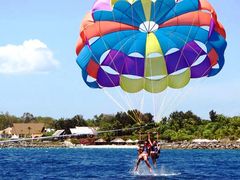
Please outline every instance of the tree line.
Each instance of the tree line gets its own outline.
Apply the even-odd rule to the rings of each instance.
[[[160,139],[168,141],[179,141],[190,140],[198,138],[219,139],[229,138],[231,140],[236,140],[240,138],[240,116],[231,117],[227,117],[212,110],[209,113],[209,120],[202,119],[191,111],[184,112],[182,111],[177,111],[172,113],[167,117],[162,118],[160,122],[154,122],[152,113],[142,113],[137,110],[131,110],[127,112],[117,112],[116,114],[108,115],[104,114],[96,115],[91,119],[86,119],[81,115],[76,115],[71,118],[64,118],[56,119],[49,117],[34,116],[30,113],[24,113],[21,117],[17,117],[8,113],[4,113],[0,114],[0,130],[11,127],[13,123],[27,123],[31,122],[40,123],[44,123],[46,128],[50,128],[58,130],[64,129],[67,134],[71,133],[69,129],[78,126],[84,126],[95,127],[100,131],[104,131],[118,129],[123,129],[123,131],[111,132],[107,132],[100,135],[103,139],[110,140],[118,135],[118,137],[138,139],[140,135],[142,139],[146,138],[147,131],[154,134],[156,139],[156,133],[159,133]],[[136,129],[130,130],[128,129],[134,127],[136,127]],[[140,126],[144,128],[137,129]]]

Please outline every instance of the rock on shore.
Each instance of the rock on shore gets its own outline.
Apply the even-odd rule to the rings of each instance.
[[[240,149],[240,143],[233,142],[223,143],[217,142],[219,143],[194,143],[190,142],[176,143],[172,142],[174,143],[165,143],[161,144],[161,148],[164,149]]]
[[[15,143],[6,143],[0,144],[0,148],[62,148],[67,146],[64,143],[60,142],[33,142],[35,143],[27,142],[19,142]]]
[[[170,143],[161,143],[161,149],[240,149],[240,143],[238,142],[234,142],[220,143],[222,142],[214,143],[202,143],[184,142],[174,142]],[[64,142],[52,142],[48,141],[50,142],[26,142],[10,143],[6,143],[0,144],[0,148],[58,148],[77,147],[82,147],[80,146],[68,146],[70,145]],[[95,145],[93,146],[89,146],[89,148],[100,148],[103,146],[99,145]],[[114,148],[117,148],[118,146],[119,145],[114,145]],[[109,149],[111,146],[112,145],[108,145]],[[121,148],[120,145],[119,148]]]

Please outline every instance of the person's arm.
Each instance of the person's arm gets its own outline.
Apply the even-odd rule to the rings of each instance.
[[[150,133],[148,133],[148,141],[152,147],[151,137],[150,139]]]
[[[161,145],[159,144],[157,145],[158,153],[160,153],[161,149]]]

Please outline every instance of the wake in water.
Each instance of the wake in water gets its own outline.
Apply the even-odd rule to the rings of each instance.
[[[181,173],[175,172],[171,170],[167,169],[166,169],[164,165],[160,166],[160,168],[158,169],[153,169],[153,171],[151,174],[148,169],[148,168],[145,167],[145,164],[141,164],[143,165],[140,165],[138,171],[136,171],[132,170],[133,175],[136,176],[154,176],[163,177],[176,176],[181,175]]]

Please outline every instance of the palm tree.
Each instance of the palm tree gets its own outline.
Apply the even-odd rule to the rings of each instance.
[[[28,132],[29,136],[30,138],[30,135],[31,127],[28,127],[29,133]]]

